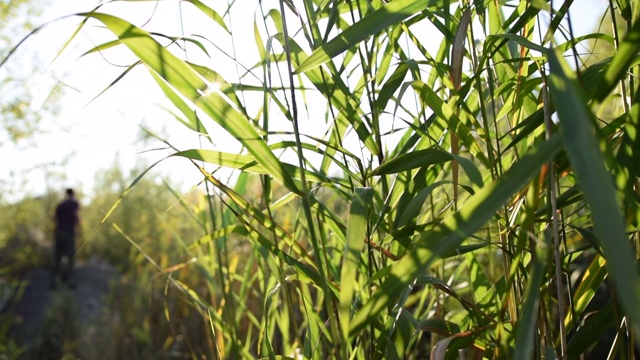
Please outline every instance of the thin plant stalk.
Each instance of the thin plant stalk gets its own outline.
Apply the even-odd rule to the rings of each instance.
[[[300,169],[304,169],[301,173],[301,178],[302,196],[301,194],[302,205],[307,223],[309,236],[318,260],[317,263],[319,271],[321,275],[321,285],[324,295],[325,304],[332,337],[334,342],[340,339],[337,322],[337,318],[334,316],[335,300],[329,289],[327,282],[326,261],[324,251],[319,245],[309,199],[310,195],[306,180],[304,158],[300,137],[296,99],[291,54],[289,47],[289,38],[284,5],[284,0],[280,0],[279,3],[283,24],[285,52],[290,85],[291,107],[295,139]],[[345,342],[342,346],[348,346]]]
[[[554,250],[556,285],[558,304],[558,321],[560,336],[560,352],[562,360],[567,360],[568,356],[567,351],[567,336],[564,322],[565,316],[565,289],[563,285],[563,277],[562,260],[560,238],[559,220],[557,202],[557,197],[556,180],[553,160],[551,158],[547,164],[549,193],[549,198],[551,206],[552,230],[551,228],[554,244]],[[542,86],[542,92],[543,106],[544,110],[546,135],[549,139],[552,135],[552,126],[551,115],[549,109],[549,101],[547,94],[546,86]]]

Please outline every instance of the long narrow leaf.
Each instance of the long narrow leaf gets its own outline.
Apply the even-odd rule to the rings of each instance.
[[[190,100],[239,141],[255,156],[256,160],[268,170],[270,174],[280,181],[291,190],[299,194],[302,193],[298,185],[287,173],[280,162],[248,120],[218,94],[210,89],[207,83],[184,61],[179,59],[151,37],[149,33],[120,18],[111,15],[99,13],[81,13],[80,16],[94,18],[105,24],[143,63],[156,72],[184,96]]]
[[[621,81],[624,77],[634,59],[638,57],[638,53],[640,50],[640,18],[629,30],[626,36],[619,47],[616,55],[615,55],[605,71],[604,77],[597,88],[595,99],[601,101],[605,99],[620,80]]]
[[[348,339],[349,325],[352,310],[353,294],[357,289],[358,280],[356,275],[358,268],[358,263],[368,234],[367,215],[368,211],[371,207],[371,201],[373,198],[373,188],[356,188],[351,205],[350,209],[347,232],[347,242],[343,254],[342,268],[340,280],[340,324],[344,339]]]
[[[353,25],[336,37],[313,52],[296,70],[297,73],[302,73],[312,69],[328,61],[332,58],[341,53],[354,46],[358,43],[390,26],[402,21],[412,15],[439,0],[396,0],[387,4],[374,12],[368,15]]]
[[[621,211],[616,201],[616,194],[611,176],[605,167],[604,159],[594,135],[594,122],[579,87],[570,79],[568,66],[560,62],[560,56],[553,51],[550,55],[550,66],[551,70],[550,85],[554,102],[563,106],[557,106],[564,142],[572,165],[587,202],[590,206],[597,233],[603,245],[607,265],[613,278],[620,302],[631,319],[636,331],[640,331],[640,308],[636,305],[640,304],[640,278],[636,269],[634,254],[627,237]]]

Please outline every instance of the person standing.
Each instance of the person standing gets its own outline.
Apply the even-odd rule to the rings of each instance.
[[[58,277],[61,276],[62,281],[73,285],[70,281],[74,265],[75,247],[75,238],[79,228],[79,204],[76,199],[73,189],[67,189],[65,199],[56,207],[54,219],[55,219],[55,238],[54,261],[54,267],[51,286],[54,288]],[[67,264],[66,269],[62,269],[62,258],[67,257]]]

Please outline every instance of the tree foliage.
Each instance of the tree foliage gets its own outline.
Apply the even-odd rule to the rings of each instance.
[[[56,100],[62,89],[55,83],[46,85],[42,82],[36,84],[28,80],[44,65],[39,62],[37,54],[29,53],[19,53],[13,57],[16,59],[1,67],[0,78],[0,90],[5,95],[0,103],[0,112],[3,118],[2,124],[3,132],[0,138],[0,145],[7,142],[17,142],[23,139],[30,138],[42,128],[41,121],[44,113],[56,111]],[[39,24],[33,22],[40,14],[43,7],[48,5],[47,1],[20,0],[1,2],[0,7],[0,58],[4,62],[17,48],[22,38],[15,35],[34,30]]]

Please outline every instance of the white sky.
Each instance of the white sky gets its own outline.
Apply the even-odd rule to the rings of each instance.
[[[148,124],[153,130],[169,134],[172,143],[182,149],[198,147],[198,137],[178,124],[159,104],[168,105],[146,70],[141,67],[127,75],[124,80],[95,100],[90,101],[125,69],[109,65],[107,61],[120,65],[128,65],[133,61],[126,51],[108,51],[102,56],[95,54],[79,57],[94,44],[113,39],[106,31],[96,28],[97,23],[93,23],[82,32],[50,67],[46,67],[55,57],[65,40],[69,38],[80,20],[79,16],[53,22],[26,43],[22,52],[17,54],[16,59],[21,59],[37,52],[39,60],[43,64],[42,73],[33,75],[32,86],[49,81],[53,76],[69,86],[62,101],[60,113],[54,119],[45,119],[44,127],[50,130],[49,134],[38,136],[32,144],[23,144],[18,147],[7,144],[0,145],[0,158],[5,169],[0,175],[0,179],[7,179],[10,172],[26,174],[25,186],[13,186],[14,193],[4,199],[16,199],[26,194],[36,195],[44,192],[47,185],[59,190],[69,186],[78,188],[88,195],[93,191],[94,176],[111,167],[117,155],[120,163],[125,170],[132,168],[136,163],[148,165],[163,157],[166,152],[139,153],[152,147],[137,140],[138,123]],[[145,29],[149,31],[157,30],[167,34],[180,35],[180,7],[177,1],[157,7],[155,14],[153,2],[130,3],[114,3],[104,8],[139,25],[151,18]],[[247,6],[240,7],[237,1],[234,8],[241,13],[233,13],[231,22],[235,35],[252,42],[247,44],[237,43],[235,50],[240,58],[249,57],[256,59],[252,24],[257,7],[257,1],[247,1]],[[167,175],[187,189],[199,180],[198,171],[182,159],[171,159],[164,162],[151,173]],[[573,8],[580,11],[572,18],[577,33],[583,33],[591,30],[606,3],[600,0],[576,0]],[[94,3],[83,0],[54,0],[53,5],[44,11],[43,22],[77,12],[90,10]],[[23,172],[35,165],[62,159],[70,155],[66,180],[47,179],[43,171]],[[220,28],[203,28],[192,21],[186,21],[185,34],[201,31],[215,41],[225,41]],[[230,143],[217,131],[216,144],[229,151]],[[236,68],[229,61],[229,74],[221,74],[230,81],[235,81]],[[217,53],[214,69],[219,70],[224,57]],[[182,6],[183,18],[191,19],[187,5]],[[220,44],[231,52],[230,44]],[[211,21],[203,23],[211,27]]]
[[[138,140],[139,124],[145,124],[160,134],[170,134],[172,143],[182,149],[199,147],[198,136],[186,129],[161,108],[170,106],[144,67],[139,67],[131,72],[119,83],[92,101],[101,91],[124,71],[124,66],[134,62],[128,51],[105,51],[104,56],[93,54],[83,57],[79,56],[95,44],[114,39],[107,31],[98,28],[95,22],[85,28],[59,57],[53,61],[59,51],[78,25],[82,17],[72,17],[51,23],[27,42],[14,57],[13,61],[29,58],[37,48],[37,56],[42,65],[42,72],[33,76],[30,81],[36,89],[38,83],[47,84],[54,78],[59,79],[67,85],[60,112],[55,118],[45,119],[43,125],[50,133],[36,136],[34,143],[25,143],[15,146],[7,143],[0,147],[0,156],[4,165],[18,176],[19,181],[26,181],[25,187],[17,183],[14,190],[24,190],[13,195],[18,198],[25,193],[36,194],[42,193],[48,185],[56,188],[75,187],[86,193],[92,193],[95,176],[113,165],[116,159],[126,171],[137,165],[149,165],[164,157],[168,152],[142,152],[156,146],[156,142],[146,145]],[[127,19],[136,24],[140,24],[151,18],[145,29],[157,30],[176,35],[180,34],[177,1],[172,7],[162,6],[155,11],[150,2],[136,4],[113,4],[103,7],[102,11],[123,15],[126,8]],[[200,178],[196,169],[184,160],[168,159],[159,165],[151,174],[169,175],[173,180],[187,188],[197,183]],[[52,6],[44,11],[43,22],[78,12],[91,10],[91,4],[80,0],[55,0]],[[47,179],[44,170],[27,171],[36,165],[68,158],[69,162],[65,169],[67,179],[61,181],[54,176]],[[11,194],[5,194],[5,198],[11,199]]]

